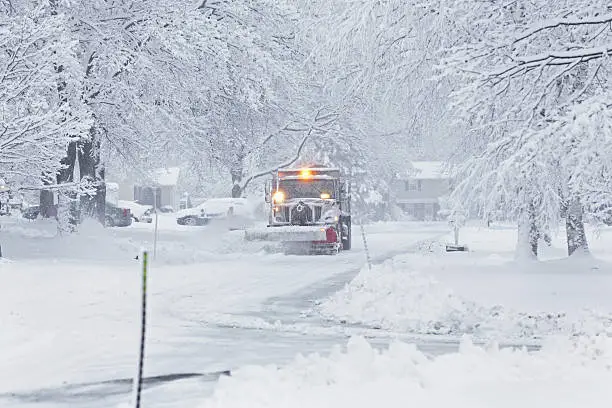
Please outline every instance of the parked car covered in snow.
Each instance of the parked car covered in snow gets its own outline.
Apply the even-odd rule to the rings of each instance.
[[[105,213],[105,225],[109,227],[124,227],[128,226],[132,224],[132,216],[130,208],[122,208],[121,206],[117,206],[111,203],[106,202]]]
[[[143,214],[136,218],[135,219],[136,222],[148,223],[152,223],[153,219],[152,215],[153,209],[147,209]]]
[[[247,199],[243,198],[212,198],[195,207],[182,210],[177,213],[177,222],[179,225],[196,226],[202,226],[218,220],[224,220],[231,221],[229,224],[230,229],[240,228],[242,225],[250,223],[254,220],[253,209]]]
[[[132,217],[135,222],[148,223],[152,223],[152,214],[153,208],[149,205],[144,205],[134,201],[118,200],[118,205],[124,208],[130,209]]]
[[[118,227],[123,227],[131,225],[132,221],[132,215],[130,209],[115,205],[111,203],[107,202],[105,208],[105,225],[111,227],[117,226]],[[36,220],[40,214],[40,208],[37,204],[36,206],[31,206],[24,209],[21,214],[22,217],[29,220]],[[57,204],[50,207],[50,216],[54,217],[57,216]]]
[[[166,205],[158,208],[158,211],[162,213],[172,213],[174,212],[174,208],[172,206]]]
[[[37,205],[33,205],[35,206],[30,206],[23,209],[22,208],[21,216],[26,219],[30,220],[34,220],[35,219],[39,216],[40,212],[40,207]],[[54,207],[54,212],[57,213],[57,209],[56,206],[52,206]]]

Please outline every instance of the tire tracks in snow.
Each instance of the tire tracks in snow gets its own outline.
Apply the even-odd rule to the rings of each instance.
[[[231,331],[228,335],[252,331],[267,331],[286,334],[342,338],[348,339],[353,336],[362,336],[374,342],[387,342],[391,340],[400,340],[417,344],[426,354],[439,354],[456,350],[462,339],[456,335],[426,334],[393,331],[363,324],[348,323],[325,318],[316,313],[313,309],[320,301],[343,289],[365,266],[365,261],[345,271],[314,283],[298,290],[281,296],[270,297],[263,302],[261,311],[236,313],[216,313],[213,318],[204,319],[173,313],[174,317],[200,325],[209,330]],[[434,252],[430,249],[444,236],[448,234],[448,230],[433,230],[431,235],[402,248],[394,249],[372,257],[372,265],[380,265],[398,256],[423,252]],[[526,347],[530,349],[539,349],[539,343],[509,341],[499,345],[503,347]],[[474,344],[484,345],[488,343],[488,339],[472,338]]]
[[[277,332],[319,336],[330,336],[344,338],[361,335],[370,339],[385,339],[400,338],[423,344],[428,342],[442,346],[459,343],[456,337],[443,338],[439,335],[422,335],[389,331],[358,324],[348,324],[323,318],[311,310],[318,302],[340,290],[360,272],[365,265],[365,258],[362,262],[342,272],[287,294],[268,298],[262,304],[262,310],[255,312],[250,311],[238,313],[216,313],[213,318],[204,319],[174,311],[169,311],[174,318],[199,325],[208,329],[217,329],[225,331],[259,331],[264,330]],[[372,264],[378,265],[404,254],[420,252],[423,247],[431,246],[449,232],[442,229],[435,229],[430,232],[421,232],[428,236],[401,248],[390,250],[372,257]]]
[[[103,402],[103,400],[111,397],[127,395],[132,391],[133,383],[133,378],[120,378],[94,382],[65,384],[61,386],[44,388],[28,391],[1,393],[0,399],[22,404],[28,404],[50,402],[64,404],[68,406],[90,402]],[[173,382],[194,379],[201,381],[216,381],[222,376],[230,376],[230,371],[219,371],[207,373],[177,373],[152,376],[143,378],[143,389],[147,390],[151,388]]]
[[[219,336],[230,338],[241,332],[260,331],[277,332],[281,334],[297,336],[304,334],[315,337],[330,338],[346,338],[356,335],[362,335],[373,340],[385,342],[394,338],[401,338],[424,345],[424,352],[430,345],[431,351],[454,347],[456,340],[449,338],[425,339],[405,333],[394,333],[364,326],[344,324],[326,320],[319,316],[303,314],[318,301],[339,290],[356,276],[365,264],[361,263],[340,273],[285,295],[268,298],[263,303],[263,311],[237,314],[223,314],[209,321],[186,315],[184,311],[172,311],[171,304],[166,313],[178,321],[194,323],[217,332]],[[21,391],[0,393],[0,401],[8,402],[14,405],[23,404],[53,403],[69,406],[102,405],[114,398],[123,398],[131,393],[133,378],[116,378],[102,381],[64,384],[60,386]],[[181,372],[145,377],[142,385],[146,390],[174,382],[193,380],[202,381],[217,381],[220,377],[231,375],[230,370],[207,372]],[[417,241],[405,247],[385,252],[372,258],[372,264],[380,264],[401,254],[417,252],[423,244],[435,241],[448,232],[436,230],[434,235]],[[177,292],[181,292],[183,288],[176,288]]]

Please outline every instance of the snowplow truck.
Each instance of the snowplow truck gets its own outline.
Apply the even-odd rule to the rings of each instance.
[[[339,168],[317,167],[278,169],[266,185],[266,202],[269,208],[268,224],[266,228],[246,231],[246,240],[274,241],[280,243],[286,253],[335,254],[342,250],[349,250],[351,246],[351,234],[350,183],[343,177]]]

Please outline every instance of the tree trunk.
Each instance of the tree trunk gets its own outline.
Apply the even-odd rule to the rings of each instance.
[[[60,192],[58,195],[57,212],[57,226],[60,234],[74,232],[76,229],[77,220],[76,216],[77,212],[76,196],[72,193],[66,193],[64,194]]]
[[[39,197],[39,213],[41,217],[45,218],[49,218],[53,216],[54,195],[53,191],[49,190],[41,190]],[[45,176],[45,184],[52,184],[53,182],[49,180]]]
[[[94,195],[82,194],[80,202],[81,210],[86,215],[97,220],[103,224],[105,220],[106,186],[105,185],[105,171],[101,163],[100,156],[100,143],[97,130],[95,124],[90,131],[90,138],[79,142],[79,160],[81,176],[81,181],[88,181],[92,182],[96,190]]]
[[[55,209],[54,204],[54,193],[50,190],[41,190],[39,197],[39,213],[41,217],[46,218],[57,217],[59,208]],[[61,104],[67,104],[67,97],[65,92],[66,84],[63,80],[57,83],[57,90],[59,99]],[[48,185],[58,181],[64,174],[57,174],[54,181],[52,174],[47,174],[43,176],[43,183]],[[58,15],[58,0],[49,0],[50,12],[52,16]],[[55,65],[55,70],[59,75],[63,70],[63,66],[58,61]],[[67,153],[67,157],[70,157],[72,143],[68,146]],[[66,157],[61,163],[65,165],[65,160],[70,161]],[[58,207],[60,200],[58,196]]]
[[[101,163],[99,163],[97,174],[98,178],[97,179],[98,183],[97,183],[95,200],[96,210],[96,217],[98,221],[104,225],[105,221],[106,213],[106,194],[105,173],[105,169]],[[100,161],[99,154],[98,156],[98,162]]]
[[[231,195],[232,198],[240,198],[242,195],[242,189],[240,185],[238,184],[234,184],[232,188]]]
[[[231,175],[232,184],[231,197],[234,198],[240,198],[244,189],[241,186],[242,181],[243,177],[243,169],[242,165],[238,165],[230,171]]]
[[[60,230],[66,232],[74,230],[74,227],[78,222],[79,217],[78,210],[74,202],[76,199],[76,194],[65,192],[59,192],[57,205],[58,205],[57,211],[58,219],[61,225],[59,226]],[[62,168],[58,174],[56,179],[58,184],[68,183],[74,181],[74,173],[77,155],[77,142],[70,142],[67,148],[67,155],[61,160]]]
[[[536,215],[534,205],[530,204],[528,212],[529,216],[529,241],[532,254],[537,259],[539,247],[540,230],[536,222]]]
[[[579,200],[575,199],[568,203],[566,219],[566,230],[568,250],[568,256],[584,254],[589,254],[588,242],[587,241],[583,219],[583,209]]]
[[[57,174],[57,185],[77,181],[91,181],[96,189],[95,195],[82,194],[79,201],[76,192],[62,193],[60,201],[62,217],[61,221],[67,221],[71,225],[76,225],[83,215],[95,218],[104,224],[105,214],[106,190],[104,181],[105,175],[104,169],[100,162],[100,144],[94,127],[90,132],[90,138],[70,143],[67,148],[67,153],[61,162],[63,169]],[[55,211],[50,210],[53,203],[53,192],[43,190],[40,195],[41,213],[43,217],[56,216]],[[77,159],[79,166],[78,176],[80,180],[74,178]],[[61,227],[66,231],[71,229]]]
[[[516,250],[516,258],[522,260],[536,260],[538,255],[539,230],[536,221],[535,210],[532,203],[525,209],[524,209],[519,217],[518,224],[518,238]]]
[[[93,151],[92,140],[91,139],[80,142],[79,160],[81,175],[81,181],[86,181],[93,182],[96,180],[95,173],[95,159],[93,155]],[[95,217],[96,203],[94,197],[85,194],[82,195],[80,200],[81,210],[85,216],[93,218]],[[90,133],[93,133],[93,129]]]

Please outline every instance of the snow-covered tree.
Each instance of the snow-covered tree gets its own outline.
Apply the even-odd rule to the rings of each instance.
[[[577,169],[572,158],[583,153],[577,146],[578,139],[562,136],[569,134],[559,121],[577,106],[592,103],[592,97],[608,89],[610,76],[608,58],[612,36],[609,27],[612,17],[604,14],[609,6],[604,2],[575,2],[519,1],[503,3],[457,0],[448,4],[456,17],[455,28],[459,43],[445,52],[441,70],[462,86],[456,90],[453,107],[462,123],[470,129],[463,141],[463,153],[471,157],[464,165],[455,197],[461,201],[477,203],[483,215],[500,208],[519,219],[525,240],[519,249],[531,244],[533,255],[537,254],[537,239],[547,230],[556,226],[562,213],[566,215],[570,255],[579,248],[588,249],[582,221],[582,195],[572,182]]]
[[[64,169],[58,176],[58,183],[70,182],[76,174],[98,186],[95,197],[85,196],[82,202],[86,212],[95,213],[103,219],[105,164],[134,167],[137,173],[146,173],[151,168],[185,158],[185,151],[196,151],[202,157],[220,149],[213,141],[211,130],[215,122],[226,125],[230,116],[239,117],[245,112],[253,118],[261,93],[265,94],[270,75],[260,75],[262,68],[271,65],[266,59],[260,59],[261,53],[251,52],[261,39],[250,32],[252,25],[240,30],[222,12],[221,8],[229,8],[228,16],[242,16],[252,2],[184,2],[114,0],[110,1],[69,1],[53,0],[43,5],[48,15],[64,19],[64,26],[71,37],[67,41],[77,41],[75,52],[80,61],[83,88],[79,96],[92,113],[93,120],[87,132],[69,144],[62,162]],[[17,12],[28,9],[32,2],[15,1]],[[61,60],[55,68],[61,73],[65,68]],[[266,112],[261,112],[261,116],[255,118],[258,125]],[[48,199],[41,199],[41,205],[50,204]],[[219,102],[222,97],[230,101],[225,104]],[[60,82],[58,92],[65,93]]]
[[[91,122],[89,113],[80,97],[82,90],[81,72],[76,53],[78,44],[73,40],[63,16],[49,15],[40,7],[18,10],[12,7],[0,16],[0,166],[2,170],[2,177],[14,183],[17,187],[26,185],[33,188],[42,186],[44,175],[55,175],[62,171],[61,160],[64,156],[69,143],[87,135]]]
[[[360,186],[355,186],[356,197],[365,204],[368,194],[387,196],[389,183],[396,174],[406,170],[408,160],[442,154],[446,145],[441,142],[449,132],[444,118],[448,116],[445,102],[446,84],[427,80],[432,75],[435,51],[444,39],[438,25],[440,19],[434,2],[412,2],[394,1],[375,2],[363,0],[349,2],[338,0],[326,1],[300,2],[305,11],[306,33],[314,44],[310,59],[316,76],[321,79],[322,95],[333,105],[340,107],[342,128],[334,136],[336,143],[345,147],[336,150],[339,155],[334,160],[357,168],[365,176],[359,179]],[[346,146],[354,146],[348,155]]]
[[[226,59],[224,65],[217,67],[225,80],[197,106],[203,124],[199,133],[201,140],[196,140],[195,144],[205,141],[208,161],[223,169],[229,177],[232,195],[239,196],[252,182],[273,169],[296,161],[305,146],[330,123],[321,113],[325,103],[318,101],[314,82],[310,81],[304,63],[307,54],[300,37],[296,34],[300,27],[298,10],[287,3],[279,1],[260,0],[247,2],[206,2],[206,7],[214,7],[214,15],[218,17],[228,38],[225,51]]]
[[[68,171],[61,174],[60,182],[71,181],[74,166],[78,161],[80,177],[94,181],[99,187],[95,198],[83,202],[85,210],[103,219],[104,205],[104,172],[103,151],[109,156],[121,156],[123,163],[140,166],[156,152],[155,146],[180,132],[181,114],[189,110],[188,101],[184,96],[186,89],[192,89],[198,74],[198,57],[216,36],[215,20],[186,1],[181,3],[160,1],[74,1],[66,2],[55,0],[48,4],[49,14],[66,16],[67,27],[78,42],[78,56],[81,62],[84,87],[82,98],[92,112],[94,121],[87,135],[74,142],[69,148],[65,160]]]
[[[316,109],[305,101],[309,86],[302,79],[299,63],[302,59],[295,41],[295,10],[279,1],[259,0],[255,1],[217,1],[183,2],[181,7],[161,1],[139,5],[133,2],[117,2],[96,8],[84,1],[78,15],[87,16],[86,25],[77,25],[84,44],[95,44],[94,51],[84,48],[83,55],[91,55],[93,59],[85,58],[84,63],[92,66],[91,77],[93,98],[89,100],[96,108],[107,159],[117,167],[125,164],[138,167],[135,172],[146,178],[147,171],[160,164],[181,164],[202,181],[212,171],[227,175],[227,193],[240,194],[261,170],[283,162],[296,155],[308,130],[308,121],[316,115]]]

